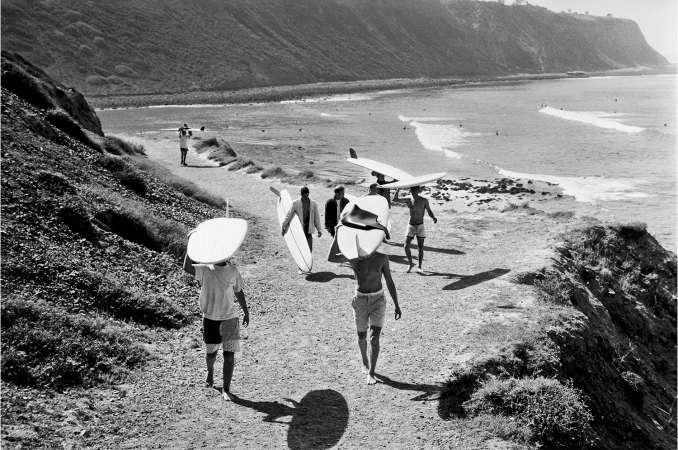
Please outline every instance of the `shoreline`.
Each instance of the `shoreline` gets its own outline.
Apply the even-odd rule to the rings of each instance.
[[[405,78],[378,80],[343,81],[293,85],[249,88],[226,91],[196,91],[181,93],[153,93],[104,96],[86,96],[88,102],[95,110],[163,106],[220,105],[252,103],[264,103],[305,99],[333,95],[383,91],[384,90],[439,87],[457,87],[490,85],[503,83],[578,78],[562,73],[549,73],[547,74],[524,74],[503,76],[432,78],[425,77],[413,79]],[[668,74],[676,74],[676,65],[672,65],[662,68],[639,67],[602,71],[588,72],[588,77],[615,76],[634,76]]]

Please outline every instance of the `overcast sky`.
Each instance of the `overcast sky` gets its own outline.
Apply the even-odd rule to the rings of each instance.
[[[649,45],[672,62],[677,62],[678,47],[677,42],[678,38],[677,29],[678,10],[677,6],[678,0],[526,0],[531,4],[545,7],[555,12],[568,11],[577,12],[583,15],[587,10],[590,15],[604,16],[609,13],[616,17],[634,20],[639,26]],[[507,5],[514,2],[511,0],[506,0]]]

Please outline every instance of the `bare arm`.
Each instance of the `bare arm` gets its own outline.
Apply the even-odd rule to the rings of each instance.
[[[185,271],[193,276],[195,276],[195,272],[196,272],[194,267],[193,264],[194,263],[188,255],[187,252],[184,259],[183,269]]]
[[[401,311],[399,307],[396,289],[391,275],[389,261],[388,256],[384,255],[384,262],[382,268],[382,273],[384,277],[389,293],[394,303],[395,309],[395,319],[397,320],[402,317]]]
[[[434,222],[435,223],[437,223],[437,220],[433,214],[428,200],[426,200],[426,202],[425,207],[428,214]]]
[[[239,291],[234,293],[237,301],[242,309],[244,313],[243,322],[243,326],[246,327],[249,325],[249,312],[244,292],[244,288]]]
[[[412,205],[410,205],[411,201],[409,199],[405,198],[401,198],[399,197],[399,193],[400,189],[396,189],[392,201],[392,203],[396,203],[405,204],[409,207]]]

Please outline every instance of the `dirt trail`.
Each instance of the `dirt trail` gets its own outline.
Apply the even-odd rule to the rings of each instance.
[[[181,331],[163,333],[150,351],[159,358],[150,363],[149,370],[132,384],[122,386],[121,419],[127,440],[112,436],[100,443],[106,448],[331,448],[511,448],[510,444],[472,435],[440,418],[437,412],[439,385],[453,368],[482,357],[505,342],[505,329],[530,322],[531,291],[508,280],[517,273],[546,266],[557,230],[563,225],[544,216],[529,216],[522,213],[463,211],[453,213],[437,210],[438,226],[427,219],[428,235],[424,275],[405,273],[407,266],[402,244],[407,217],[405,208],[392,208],[393,245],[383,245],[381,251],[389,255],[403,315],[400,321],[393,320],[393,307],[389,297],[378,368],[381,383],[368,387],[361,372],[350,303],[354,285],[350,267],[325,261],[331,241],[327,235],[314,240],[314,274],[300,276],[278,232],[274,195],[269,190],[270,183],[258,177],[217,168],[191,151],[188,157],[190,167],[179,166],[179,153],[165,141],[143,141],[149,157],[215,194],[231,198],[236,208],[258,217],[268,230],[262,244],[270,255],[253,264],[241,266],[251,310],[251,324],[242,354],[238,356],[231,390],[241,399],[235,404],[224,402],[216,389],[201,388],[205,361],[198,323]],[[311,186],[311,196],[321,207],[332,194],[331,189]],[[298,189],[273,182],[274,186],[288,188],[294,198]],[[349,193],[362,194],[360,186],[347,189]],[[221,384],[221,375],[215,377],[218,388]]]

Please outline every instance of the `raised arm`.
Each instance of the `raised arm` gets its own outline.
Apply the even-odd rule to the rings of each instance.
[[[437,223],[437,220],[433,214],[428,200],[426,200],[426,202],[425,207],[428,214],[434,222],[435,223]]]
[[[385,282],[390,295],[394,303],[395,309],[395,319],[397,320],[401,318],[401,309],[400,311],[397,295],[396,288],[392,278],[390,270],[390,266],[388,256],[384,255],[383,258],[382,273],[384,277]]]
[[[183,267],[184,271],[194,276],[195,276],[195,268],[193,267],[193,263],[194,263],[188,255],[187,252],[185,255]]]
[[[410,200],[406,198],[401,198],[399,197],[399,193],[400,189],[396,189],[392,201],[392,203],[396,203],[405,204],[409,206],[410,202]]]

